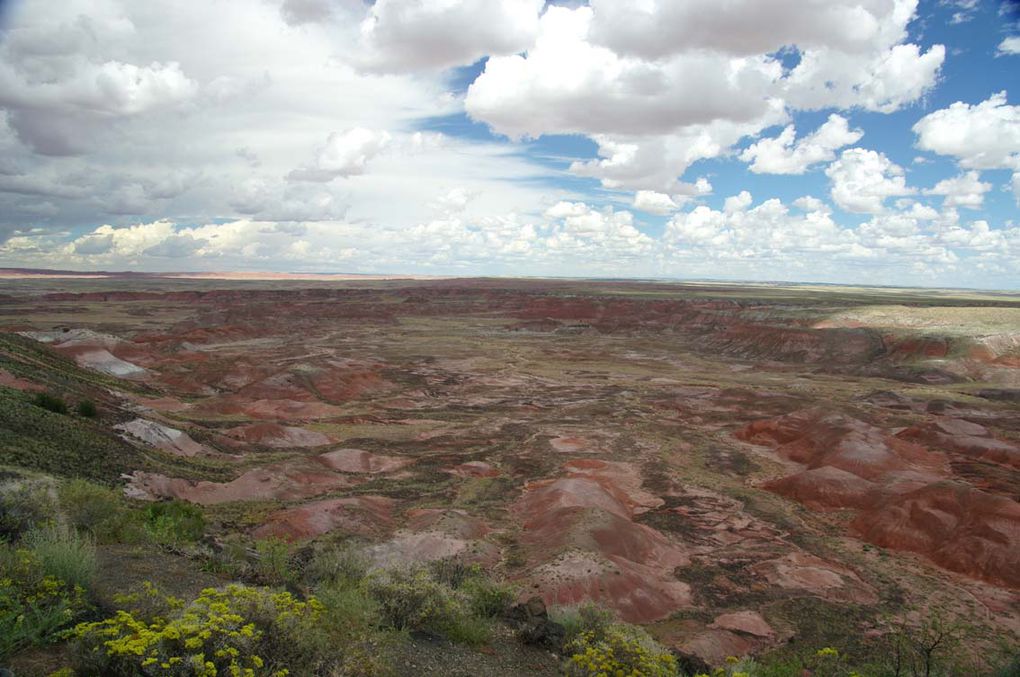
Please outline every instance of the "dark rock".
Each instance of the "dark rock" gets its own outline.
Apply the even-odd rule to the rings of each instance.
[[[672,649],[671,652],[676,660],[680,673],[685,675],[712,674],[712,667],[697,655],[686,653],[676,649]]]
[[[561,624],[548,620],[533,622],[518,629],[518,637],[525,644],[543,647],[551,651],[561,651],[565,638],[565,628]]]
[[[547,610],[543,600],[537,596],[529,599],[523,603],[512,606],[505,614],[505,619],[516,629],[518,638],[525,644],[539,646],[552,651],[560,651],[564,641],[566,633],[564,626],[549,619]]]
[[[409,634],[412,640],[424,643],[433,644],[438,644],[442,643],[444,639],[443,636],[431,631],[422,629],[414,629],[409,632]]]

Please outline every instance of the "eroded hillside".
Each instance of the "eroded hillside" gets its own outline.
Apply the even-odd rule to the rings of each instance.
[[[149,500],[176,498],[202,505],[219,530],[302,543],[352,539],[376,563],[460,558],[500,571],[553,606],[597,600],[673,647],[711,663],[784,645],[839,637],[850,647],[892,619],[940,610],[978,625],[987,638],[1020,641],[1020,400],[1020,299],[897,292],[566,282],[445,281],[331,285],[146,283],[146,291],[118,289],[121,283],[83,280],[64,290],[17,286],[0,304],[5,334],[0,359],[0,387],[15,390],[85,391],[104,405],[94,433],[105,455],[90,473],[120,483],[129,496]],[[38,470],[78,475],[75,458],[58,456]],[[24,465],[8,432],[0,463]],[[52,375],[74,367],[76,378],[62,381]]]

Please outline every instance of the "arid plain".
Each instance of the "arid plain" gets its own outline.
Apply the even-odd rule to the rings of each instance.
[[[60,449],[47,456],[27,455],[14,413],[5,414],[0,464],[117,483],[135,500],[182,499],[203,506],[215,538],[233,533],[287,540],[297,549],[350,540],[376,563],[416,562],[454,557],[479,563],[554,607],[594,600],[647,629],[665,645],[714,665],[728,657],[829,645],[860,655],[882,634],[936,615],[968,626],[966,650],[978,654],[1020,642],[1020,297],[983,292],[562,280],[192,280],[146,277],[6,279],[0,301],[0,386],[7,412],[20,391],[49,390],[96,401],[101,412],[93,431],[109,442],[98,451]],[[121,559],[110,551],[104,575],[120,576]]]

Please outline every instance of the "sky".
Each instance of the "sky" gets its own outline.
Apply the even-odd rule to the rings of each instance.
[[[1020,289],[1020,3],[983,0],[375,0],[0,0],[0,266],[84,270],[341,272],[345,273],[709,279]]]

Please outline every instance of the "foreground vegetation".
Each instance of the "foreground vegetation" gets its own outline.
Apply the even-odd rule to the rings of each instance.
[[[236,539],[214,549],[202,540],[207,529],[201,510],[186,503],[133,504],[111,489],[82,480],[57,481],[44,477],[17,477],[4,480],[0,500],[0,663],[28,648],[62,645],[66,666],[54,674],[90,676],[183,675],[405,675],[393,661],[394,649],[414,636],[432,636],[474,647],[485,646],[497,626],[508,624],[518,591],[475,567],[451,559],[418,566],[375,568],[350,544],[319,548],[300,565],[288,544],[268,539],[246,549]],[[893,637],[885,662],[857,665],[837,648],[823,647],[803,656],[753,660],[734,657],[718,668],[692,667],[691,658],[670,652],[638,627],[617,621],[609,611],[591,606],[555,610],[563,674],[573,677],[661,677],[700,674],[730,677],[977,674],[953,663],[955,646],[962,638],[959,628],[932,624]],[[175,596],[146,581],[105,601],[96,594],[97,548],[112,543],[132,543],[164,548],[200,560],[205,570],[228,575],[240,581],[203,589],[191,597]],[[1020,674],[1020,665],[1013,662],[996,673],[1004,676]]]

